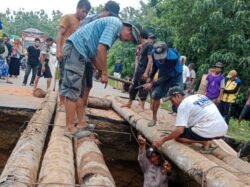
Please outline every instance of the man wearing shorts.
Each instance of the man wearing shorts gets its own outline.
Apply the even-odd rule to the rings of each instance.
[[[63,46],[65,42],[70,35],[76,31],[80,24],[81,20],[83,20],[87,15],[91,8],[91,6],[88,0],[80,0],[77,5],[76,12],[73,14],[68,14],[63,16],[60,21],[59,26],[60,26],[59,29],[57,36],[57,49],[56,54],[59,64],[60,72],[61,76],[59,82],[59,89],[60,89],[62,81],[64,65],[64,62],[62,61],[63,55]],[[63,111],[64,103],[65,98],[64,97],[60,95],[60,99],[59,108],[60,111]]]
[[[69,40],[66,41],[63,53],[63,60],[65,64],[62,84],[60,94],[66,98],[66,104],[65,102],[66,112],[66,130],[65,135],[70,136],[74,135],[78,130],[74,125],[74,117],[76,110],[76,105],[77,101],[82,100],[84,93],[85,85],[85,70],[86,62],[92,59],[96,59],[95,65],[97,69],[101,70],[102,73],[101,78],[101,82],[106,85],[108,81],[107,68],[107,51],[119,37],[121,41],[133,41],[136,43],[138,43],[140,33],[138,29],[134,26],[129,23],[122,23],[120,19],[112,16],[113,17],[106,17],[98,19],[80,28],[67,39]]]
[[[114,1],[108,1],[105,5],[101,12],[98,14],[94,14],[85,18],[82,22],[80,26],[81,27],[85,26],[87,24],[100,18],[111,16],[118,17],[119,15],[120,7],[118,3]],[[86,64],[85,68],[86,86],[83,98],[82,108],[84,108],[86,107],[90,91],[92,89],[93,83],[93,62],[95,65],[95,59],[91,59],[91,61],[88,61]]]
[[[47,79],[47,92],[49,89],[51,84],[52,74],[49,65],[50,49],[53,43],[53,39],[49,37],[49,38],[46,39],[46,44],[42,46],[42,48],[40,54],[40,63],[38,67],[38,71],[35,80],[34,89],[36,89],[37,88],[40,77],[43,77]]]
[[[167,95],[169,88],[176,86],[178,86],[182,87],[183,80],[182,79],[182,65],[180,61],[180,56],[178,52],[174,49],[170,48],[168,48],[165,42],[160,41],[154,44],[153,55],[153,66],[148,81],[147,80],[148,83],[144,85],[144,89],[149,91],[152,90],[152,102],[153,118],[148,124],[148,126],[152,126],[156,125],[157,121],[157,114],[160,104],[160,99],[161,99]],[[155,82],[154,77],[157,72],[158,70],[158,78]]]
[[[250,89],[249,87],[247,94],[247,100],[245,105],[241,113],[238,121],[238,126],[240,127],[241,125],[241,121],[244,119],[248,119],[249,121],[250,117]],[[249,128],[250,126],[250,121],[249,123]]]
[[[180,142],[185,143],[199,143],[203,146],[200,151],[203,153],[208,153],[214,150],[217,147],[211,147],[210,140],[217,139],[224,136],[228,130],[228,126],[218,110],[215,104],[204,95],[192,95],[185,98],[185,94],[180,87],[174,87],[169,90],[166,100],[170,99],[173,105],[174,105],[178,108],[176,120],[176,126],[175,130],[167,136],[159,140],[154,141],[153,144],[154,146],[159,147],[165,142],[174,139]]]

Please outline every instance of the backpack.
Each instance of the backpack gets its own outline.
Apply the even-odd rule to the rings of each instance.
[[[4,42],[0,42],[0,54],[3,54],[5,51],[5,46]]]

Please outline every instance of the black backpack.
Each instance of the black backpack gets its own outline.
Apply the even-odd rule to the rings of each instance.
[[[3,54],[5,51],[5,46],[4,42],[0,42],[0,54]]]

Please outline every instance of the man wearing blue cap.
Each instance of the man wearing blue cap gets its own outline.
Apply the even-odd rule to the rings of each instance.
[[[161,99],[166,96],[169,89],[170,88],[174,86],[182,86],[182,65],[180,61],[180,56],[178,52],[174,49],[170,48],[168,48],[165,42],[160,41],[154,44],[153,55],[153,65],[151,73],[147,82],[149,82],[148,83],[144,85],[144,89],[147,90],[152,90],[152,101],[153,119],[148,124],[149,127],[156,125],[157,121],[157,112],[159,108],[160,104],[160,99]],[[154,81],[154,77],[157,71],[158,71],[158,80]]]
[[[74,117],[76,110],[76,102],[83,97],[84,86],[85,78],[85,68],[86,62],[92,59],[96,59],[95,65],[102,73],[101,78],[101,82],[106,85],[108,81],[107,68],[107,51],[119,37],[121,41],[133,41],[136,43],[138,43],[140,32],[137,28],[129,23],[122,23],[120,19],[116,17],[105,17],[96,20],[79,29],[69,37],[65,44],[63,55],[64,53],[63,59],[65,63],[65,66],[62,84],[60,94],[66,98],[66,123],[67,129],[65,135],[71,136],[78,131],[74,125]]]

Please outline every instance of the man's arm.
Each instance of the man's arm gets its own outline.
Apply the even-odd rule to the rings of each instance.
[[[233,89],[230,90],[224,89],[224,93],[229,94],[234,94],[238,92],[241,86],[241,83],[237,83],[237,86]]]
[[[42,67],[42,72],[45,72],[46,68],[45,70],[45,64],[46,54],[44,54],[42,53],[40,57],[40,63]]]
[[[153,146],[158,147],[159,147],[165,143],[167,141],[178,138],[184,131],[184,127],[182,126],[178,127],[176,127],[176,129],[169,134],[169,135],[159,140],[153,141]]]
[[[148,55],[148,63],[145,71],[143,75],[143,79],[146,81],[148,79],[149,73],[152,68],[153,60],[152,55]]]
[[[62,52],[64,40],[63,35],[65,34],[66,30],[66,28],[62,26],[60,26],[57,36],[56,43],[57,44],[56,47],[57,48],[56,53],[57,58],[59,61],[60,62],[62,60],[63,54]]]
[[[221,100],[224,92],[225,84],[225,80],[224,78],[221,82],[220,89],[220,94],[216,101],[218,103],[220,103]]]
[[[99,44],[97,48],[97,53],[96,62],[95,66],[96,64],[97,69],[101,70],[102,74],[101,81],[102,83],[107,84],[108,80],[107,69],[107,50],[108,50],[106,45],[102,44]]]

